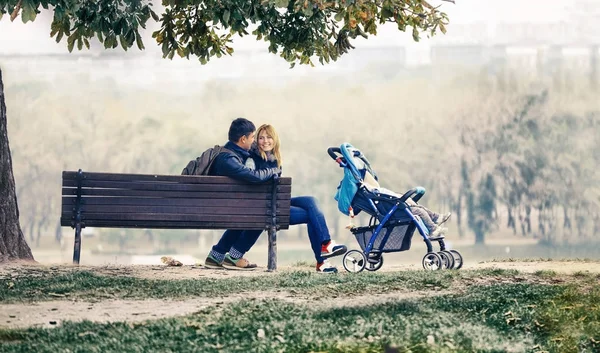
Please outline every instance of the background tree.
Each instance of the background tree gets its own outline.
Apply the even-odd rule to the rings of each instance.
[[[19,222],[19,214],[15,189],[15,183],[12,171],[12,162],[8,140],[5,98],[4,93],[4,87],[2,79],[2,72],[0,68],[0,262],[9,261],[18,259],[27,260],[34,260],[31,251],[24,238]]]
[[[297,63],[313,65],[313,58],[317,58],[322,65],[336,59],[354,48],[349,40],[360,36],[367,38],[369,34],[376,35],[378,25],[388,22],[395,23],[400,31],[412,30],[413,40],[418,41],[422,31],[432,36],[438,31],[445,32],[446,15],[424,0],[355,1],[289,0],[246,1],[234,0],[217,1],[213,0],[187,1],[164,0],[161,16],[156,15],[152,3],[135,0],[89,1],[74,0],[0,0],[0,20],[7,14],[13,21],[20,15],[24,23],[34,21],[41,11],[53,11],[54,15],[49,34],[59,42],[66,38],[68,50],[90,48],[91,38],[97,38],[107,50],[121,46],[125,51],[135,45],[141,50],[145,48],[140,31],[145,28],[150,19],[160,23],[160,29],[152,34],[162,49],[163,57],[172,59],[175,54],[185,58],[197,57],[203,65],[211,58],[233,53],[233,37],[253,34],[257,40],[269,41],[269,51],[278,54],[293,66]],[[2,107],[0,119],[0,167],[0,194],[2,198],[2,215],[0,223],[0,262],[16,258],[33,259],[31,252],[24,239],[19,223],[13,171],[6,127],[7,121],[3,87],[0,74],[0,93]],[[31,234],[35,225],[31,223]],[[37,226],[45,226],[45,221]]]

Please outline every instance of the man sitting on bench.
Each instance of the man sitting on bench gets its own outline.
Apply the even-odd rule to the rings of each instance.
[[[228,135],[228,141],[224,146],[226,150],[222,151],[215,159],[209,171],[208,175],[220,176],[225,176],[252,183],[260,183],[265,182],[273,178],[273,176],[280,173],[280,168],[275,168],[256,170],[245,167],[246,160],[250,157],[249,151],[255,139],[255,125],[249,120],[242,118],[238,118],[231,123]],[[213,246],[205,261],[206,268],[224,268],[240,270],[252,270],[256,268],[256,264],[253,264],[238,254],[233,254],[229,253],[231,248],[238,239],[242,236],[253,236],[258,237],[263,230],[232,230],[230,229],[225,231],[217,244]]]

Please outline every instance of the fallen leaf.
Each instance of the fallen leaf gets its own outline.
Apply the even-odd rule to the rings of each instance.
[[[161,256],[161,261],[168,266],[183,266],[183,264],[179,261],[171,257],[163,256],[162,258]]]

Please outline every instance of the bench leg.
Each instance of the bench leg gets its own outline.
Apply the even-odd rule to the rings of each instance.
[[[74,264],[78,265],[80,261],[81,238],[81,224],[77,222],[75,230],[74,248],[73,263]]]
[[[275,227],[270,227],[268,231],[268,272],[275,271],[277,268],[277,241],[276,236],[277,232]]]

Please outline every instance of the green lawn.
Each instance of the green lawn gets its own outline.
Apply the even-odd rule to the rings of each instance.
[[[56,276],[4,278],[0,282],[0,303],[39,300],[109,298],[186,298],[219,294],[226,290],[249,293],[282,290],[308,298],[303,302],[292,302],[275,299],[256,300],[251,298],[181,317],[135,323],[117,323],[67,322],[54,329],[0,330],[0,352],[210,352],[214,351],[253,352],[381,352],[386,348],[401,352],[600,352],[600,277],[587,273],[561,275],[548,271],[531,274],[500,270],[480,270],[476,271],[411,271],[384,273],[341,274],[337,276],[325,276],[306,271],[285,272],[268,276],[170,281],[100,276],[83,270]],[[410,293],[417,290],[428,295],[399,298],[387,297],[384,301],[369,305],[360,302],[366,295],[395,292]],[[338,308],[310,304],[332,296],[346,299],[349,304]]]

